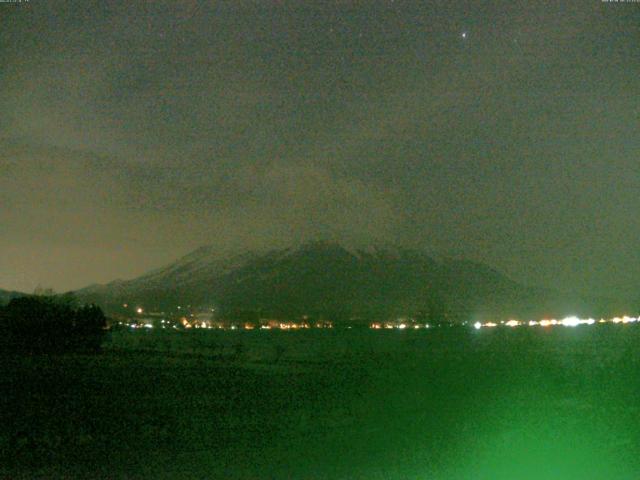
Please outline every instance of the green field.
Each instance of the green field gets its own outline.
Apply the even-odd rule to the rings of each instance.
[[[547,329],[531,328],[480,330],[383,331],[333,330],[293,332],[156,332],[114,332],[100,355],[2,356],[0,411],[0,478],[25,478],[418,479],[604,479],[638,479],[640,473],[640,326],[604,326]]]

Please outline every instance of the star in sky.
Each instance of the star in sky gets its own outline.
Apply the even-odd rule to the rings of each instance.
[[[0,98],[0,289],[32,291],[39,283],[64,291],[120,277],[132,278],[205,244],[215,243],[222,251],[272,249],[296,242],[330,238],[353,246],[387,243],[424,248],[489,264],[524,283],[616,295],[623,289],[639,299],[640,250],[618,239],[640,234],[640,225],[630,213],[640,208],[637,183],[624,174],[637,171],[638,161],[630,154],[637,138],[634,99],[640,97],[640,42],[634,42],[640,9],[605,8],[598,2],[527,2],[527,9],[507,8],[499,2],[313,2],[255,2],[241,10],[226,2],[135,2],[121,17],[117,7],[85,12],[82,0],[56,2],[56,26],[51,25],[46,11],[23,7],[0,17],[2,81]],[[594,235],[575,235],[591,224]],[[21,44],[19,55],[3,45]],[[172,235],[187,228],[189,236]]]

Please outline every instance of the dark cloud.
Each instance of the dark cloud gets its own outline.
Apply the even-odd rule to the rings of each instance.
[[[640,260],[631,240],[640,233],[637,219],[640,139],[638,132],[640,9],[634,4],[547,2],[368,2],[32,2],[0,5],[0,226],[0,287],[28,289],[40,283],[62,289],[138,274],[208,242],[225,249],[265,248],[322,236],[352,243],[394,242],[424,246],[485,261],[526,282],[616,293],[640,281]]]

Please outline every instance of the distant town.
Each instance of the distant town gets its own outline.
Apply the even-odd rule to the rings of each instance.
[[[245,321],[217,317],[215,308],[193,308],[189,305],[177,306],[174,312],[156,311],[147,311],[141,306],[134,306],[124,303],[119,313],[110,315],[109,322],[111,328],[188,330],[194,329],[241,330],[284,330],[329,329],[336,327],[333,321],[304,314],[297,320],[286,320],[268,317]],[[373,330],[413,330],[448,327],[471,327],[477,330],[501,327],[511,328],[522,327],[576,327],[584,325],[607,324],[631,324],[640,322],[640,318],[625,315],[606,319],[582,318],[575,316],[569,316],[559,319],[520,320],[516,319],[493,321],[460,322],[442,321],[425,322],[411,317],[401,317],[384,321],[362,322],[339,326],[342,328],[367,328]]]

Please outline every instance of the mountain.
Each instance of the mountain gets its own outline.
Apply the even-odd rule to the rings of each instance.
[[[334,242],[311,242],[295,248],[274,250],[262,253],[250,252],[229,256],[221,255],[211,246],[202,247],[169,265],[128,281],[115,281],[105,285],[94,285],[76,292],[82,301],[98,303],[108,310],[117,308],[124,303],[143,306],[147,309],[170,309],[178,305],[213,307],[223,316],[295,318],[305,315],[345,320],[360,319],[364,321],[401,316],[466,320],[515,316],[521,318],[577,314],[599,316],[610,305],[606,302],[521,285],[486,265],[466,260],[444,259],[416,250],[386,246],[352,250]]]

